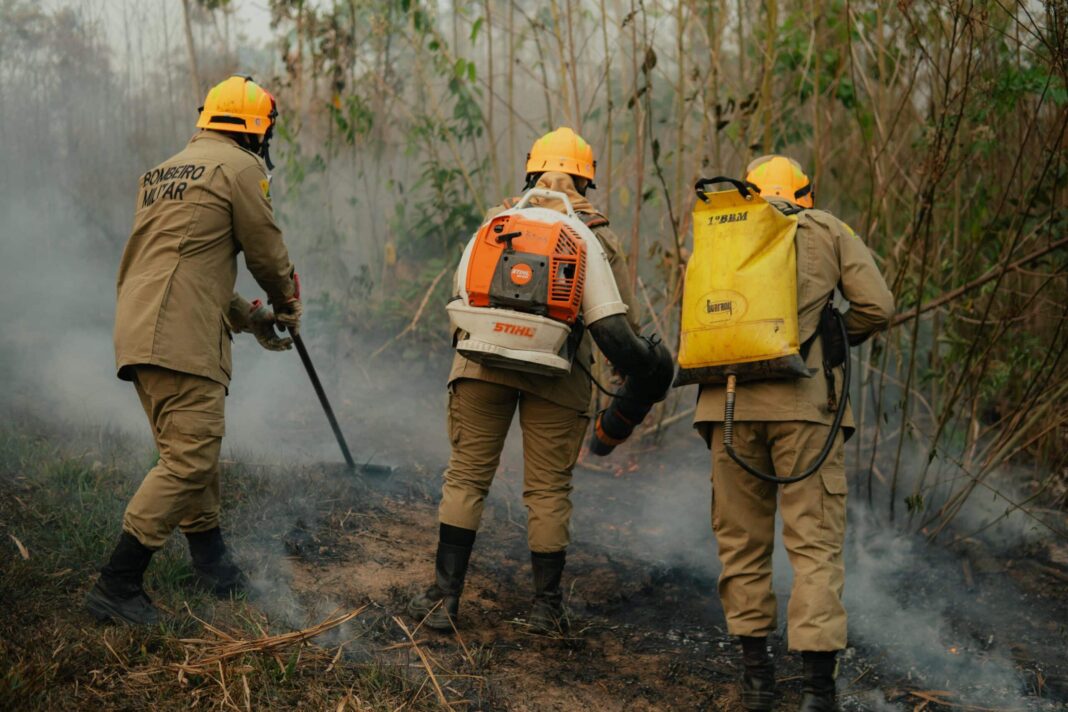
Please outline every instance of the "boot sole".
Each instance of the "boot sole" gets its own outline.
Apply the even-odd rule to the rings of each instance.
[[[571,628],[571,623],[568,611],[565,609],[557,616],[535,614],[533,611],[528,615],[527,622],[534,632],[545,635],[565,635],[569,633]]]
[[[547,625],[531,622],[529,624],[533,632],[543,635],[567,635],[570,631],[570,626],[566,625],[562,623],[558,625]]]
[[[86,599],[85,605],[87,610],[97,621],[102,623],[111,622],[131,626],[151,626],[158,624],[158,617],[150,621],[141,621],[128,618],[115,608],[105,599],[96,594],[95,590],[91,590]]]
[[[774,693],[764,696],[756,697],[751,694],[748,697],[743,693],[741,702],[744,709],[748,712],[770,712],[774,709],[775,697]]]
[[[408,605],[407,610],[410,617],[419,622],[426,627],[438,631],[445,632],[449,632],[453,631],[454,626],[458,627],[456,620],[449,617],[448,614],[443,612],[440,606],[433,609],[429,609]]]
[[[220,600],[226,600],[242,598],[249,598],[251,588],[244,582],[231,586],[219,586],[211,583],[199,577],[195,577],[189,585],[191,589],[204,593],[209,594]]]

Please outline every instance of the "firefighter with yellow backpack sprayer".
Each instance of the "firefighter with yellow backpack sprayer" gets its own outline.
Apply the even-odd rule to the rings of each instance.
[[[595,165],[592,148],[570,128],[559,128],[536,141],[527,157],[525,194],[490,210],[483,225],[468,243],[456,272],[454,297],[447,306],[457,351],[449,378],[448,426],[453,451],[444,475],[433,583],[410,599],[408,613],[431,628],[448,631],[457,624],[460,598],[482,512],[514,414],[518,410],[523,434],[524,490],[534,592],[528,623],[539,633],[563,632],[568,626],[561,585],[569,536],[571,477],[590,418],[592,339],[626,381],[609,408],[595,420],[593,451],[603,456],[627,438],[655,402],[664,399],[675,375],[671,355],[659,340],[639,337],[635,303],[628,286],[626,261],[606,218],[593,207],[585,195],[593,185]]]
[[[835,684],[837,652],[846,646],[846,614],[841,598],[844,581],[843,549],[847,490],[843,445],[855,428],[848,401],[849,346],[859,344],[889,324],[895,302],[867,247],[848,226],[826,211],[815,209],[810,181],[795,160],[773,154],[751,162],[744,181],[721,177],[699,181],[694,216],[694,253],[686,268],[677,385],[701,383],[694,424],[712,451],[712,522],[722,568],[718,588],[730,633],[740,638],[744,667],[740,690],[744,708],[756,712],[774,709],[775,669],[767,648],[767,635],[776,628],[777,603],[772,587],[772,559],[776,508],[782,513],[784,543],[795,575],[788,608],[788,648],[802,654],[804,673],[801,712],[826,712],[838,709]],[[836,289],[850,304],[843,316],[833,305]],[[730,188],[707,193],[717,183]]]

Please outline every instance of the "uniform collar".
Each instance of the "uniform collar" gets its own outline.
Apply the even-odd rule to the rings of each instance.
[[[224,143],[228,143],[234,146],[241,147],[234,139],[221,133],[207,129],[201,129],[191,137],[190,143],[202,140],[206,140]]]
[[[787,210],[799,211],[803,209],[796,203],[787,199],[777,196],[769,196],[763,199],[780,210],[789,209]]]
[[[580,194],[575,187],[574,180],[570,174],[553,171],[547,171],[539,178],[536,187],[563,193],[567,195],[575,211],[603,216],[600,212],[595,209],[586,197]],[[563,211],[563,204],[557,200],[547,200],[535,198],[531,201],[531,205],[539,205]]]
[[[262,157],[245,147],[232,138],[219,132],[208,129],[200,129],[190,140],[190,144],[203,140],[225,144],[233,146],[255,158],[262,163],[263,161]]]

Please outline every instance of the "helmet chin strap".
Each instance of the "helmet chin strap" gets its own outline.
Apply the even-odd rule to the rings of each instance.
[[[273,131],[273,121],[271,126],[269,126],[259,143],[259,154],[264,160],[268,171],[272,171],[274,167],[269,151],[269,144]]]
[[[257,136],[253,134],[240,133],[231,135],[237,137],[240,144],[263,159],[269,172],[274,169],[274,165],[270,157],[269,148],[269,143],[272,133],[272,127],[268,129],[262,137]]]

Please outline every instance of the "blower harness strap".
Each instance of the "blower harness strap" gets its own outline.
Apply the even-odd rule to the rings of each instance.
[[[736,374],[729,374],[727,380],[723,427],[724,448],[730,458],[749,474],[763,481],[775,484],[788,484],[804,480],[819,470],[829,455],[839,431],[848,401],[851,376],[851,364],[847,348],[848,334],[842,314],[833,306],[833,292],[821,314],[820,326],[817,332],[823,347],[822,365],[828,388],[828,406],[835,414],[826,440],[815,461],[801,473],[788,477],[780,477],[760,471],[742,459],[733,448],[733,433],[736,392]],[[833,368],[839,364],[843,365],[843,383],[841,400],[837,396],[835,390]]]

